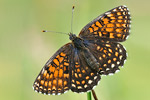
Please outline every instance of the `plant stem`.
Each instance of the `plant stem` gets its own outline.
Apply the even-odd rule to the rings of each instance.
[[[92,93],[95,100],[99,100],[98,99],[94,90],[92,90]]]
[[[92,100],[91,96],[91,92],[88,92],[87,95],[87,100]]]

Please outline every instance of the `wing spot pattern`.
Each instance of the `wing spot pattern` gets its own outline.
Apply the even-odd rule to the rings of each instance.
[[[101,28],[102,26],[98,20],[96,23],[97,26]]]

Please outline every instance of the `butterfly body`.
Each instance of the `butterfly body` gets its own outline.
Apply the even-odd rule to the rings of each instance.
[[[129,11],[127,7],[125,6],[119,6],[117,7],[112,9],[99,16],[89,23],[83,28],[79,34],[79,36],[74,35],[76,34],[69,33],[69,37],[71,41],[71,42],[61,47],[47,62],[42,69],[40,73],[37,77],[33,85],[33,89],[38,92],[41,93],[49,95],[51,94],[53,95],[57,95],[62,94],[70,90],[77,93],[86,92],[91,90],[97,85],[101,78],[101,75],[111,75],[120,70],[120,68],[119,67],[124,65],[124,61],[125,61],[127,57],[125,48],[118,42],[122,42],[126,40],[129,34],[130,26],[130,20],[131,20]]]
[[[84,39],[78,37],[74,34],[70,33],[69,35],[73,45],[77,52],[81,52],[81,55],[83,55],[83,59],[87,60],[86,61],[86,62],[91,69],[94,69],[92,70],[98,72],[99,70],[99,64],[96,59],[86,46],[87,46],[88,41],[84,42]]]

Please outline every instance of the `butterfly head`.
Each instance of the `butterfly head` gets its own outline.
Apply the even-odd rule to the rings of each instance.
[[[74,40],[77,36],[75,34],[71,33],[69,33],[69,38],[70,40]]]

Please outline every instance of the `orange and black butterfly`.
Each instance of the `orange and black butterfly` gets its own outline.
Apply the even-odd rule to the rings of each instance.
[[[125,6],[120,6],[106,12],[95,19],[86,25],[81,31],[77,37],[74,33],[69,33],[69,37],[71,41],[70,43],[66,44],[59,49],[47,62],[42,69],[40,73],[37,77],[33,85],[33,89],[37,92],[44,94],[51,95],[57,95],[62,94],[70,90],[77,93],[86,92],[91,90],[97,85],[101,78],[101,75],[109,75],[119,71],[119,66],[123,66],[124,62],[125,61],[127,57],[125,48],[119,43],[125,41],[129,35],[131,17],[128,8]]]

